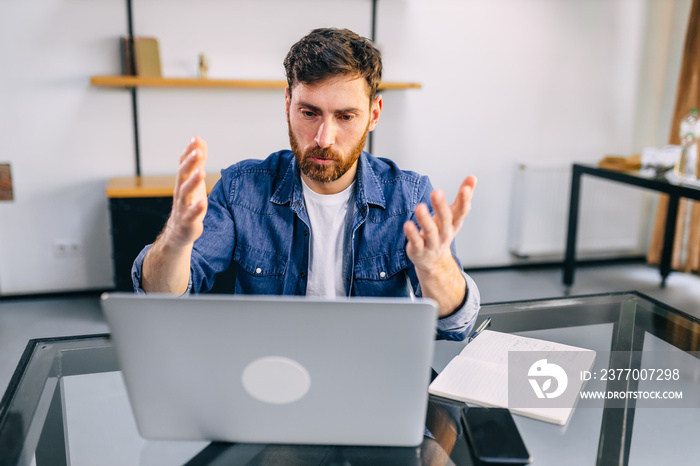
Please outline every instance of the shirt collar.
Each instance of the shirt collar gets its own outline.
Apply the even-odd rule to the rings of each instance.
[[[357,198],[358,206],[363,206],[367,204],[372,204],[382,208],[386,208],[386,202],[379,180],[370,163],[369,154],[363,151],[360,156],[359,161],[357,183]]]
[[[382,208],[386,208],[386,201],[381,188],[379,180],[370,163],[369,159],[370,155],[363,151],[359,158],[356,195],[356,202],[361,211],[361,207],[372,204]],[[295,159],[292,155],[291,161],[279,186],[270,199],[271,202],[279,205],[290,204],[292,209],[296,212],[303,206],[303,192],[301,184],[300,171]]]
[[[299,179],[297,175],[297,165],[294,156],[289,152],[291,156],[287,169],[281,182],[270,199],[270,202],[280,205],[288,204],[294,201],[298,202],[298,199],[293,199],[293,195],[295,190],[295,178]],[[301,190],[300,185],[297,189]]]

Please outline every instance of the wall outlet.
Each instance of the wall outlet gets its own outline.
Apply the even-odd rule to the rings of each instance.
[[[81,253],[81,246],[79,242],[72,240],[55,240],[53,246],[54,256],[58,258],[69,258],[78,257]]]

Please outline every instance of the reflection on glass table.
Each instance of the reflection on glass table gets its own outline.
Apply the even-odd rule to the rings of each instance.
[[[0,465],[71,465],[240,464],[415,465],[474,464],[459,419],[464,404],[430,395],[425,427],[432,433],[416,448],[267,445],[145,440],[138,434],[109,335],[95,335],[30,341],[0,406]],[[536,465],[695,464],[700,456],[700,326],[700,321],[640,294],[634,292],[491,304],[483,306],[479,320],[492,317],[491,329],[592,349],[605,357],[596,359],[596,378],[587,381],[585,388],[592,391],[655,392],[658,388],[658,380],[612,380],[599,374],[609,371],[655,368],[678,369],[679,379],[673,381],[673,390],[683,393],[680,408],[646,399],[580,401],[567,425],[561,426],[515,415],[516,424]],[[438,372],[464,347],[465,342],[437,341],[433,369]]]

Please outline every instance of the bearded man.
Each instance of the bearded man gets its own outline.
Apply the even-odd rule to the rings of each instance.
[[[236,267],[236,294],[299,295],[327,297],[356,296],[422,296],[434,299],[439,307],[438,333],[445,339],[462,340],[472,328],[480,306],[477,284],[463,271],[455,252],[454,239],[468,212],[477,180],[471,175],[464,180],[453,204],[448,205],[443,192],[433,189],[427,177],[399,169],[391,160],[377,158],[363,151],[368,132],[375,129],[383,106],[382,97],[376,93],[382,74],[381,55],[371,42],[348,30],[316,29],[292,46],[284,62],[288,85],[285,96],[291,150],[281,150],[262,160],[247,160],[226,168],[207,199],[204,167],[207,156],[207,144],[196,136],[181,156],[170,217],[156,241],[144,249],[134,262],[132,277],[136,292],[201,293],[210,290],[217,273]]]

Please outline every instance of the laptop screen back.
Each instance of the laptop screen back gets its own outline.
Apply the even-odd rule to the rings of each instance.
[[[199,295],[182,297],[114,293],[103,295],[102,303],[115,345],[139,431],[145,438],[274,443],[408,446],[422,443],[437,312],[433,301],[384,298],[357,298],[332,300],[292,297]]]

